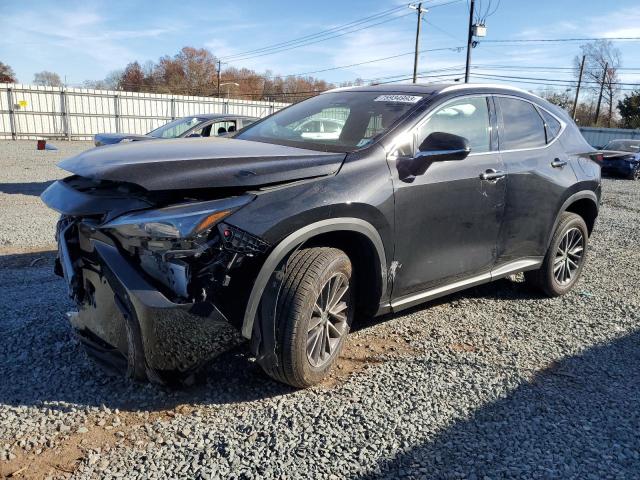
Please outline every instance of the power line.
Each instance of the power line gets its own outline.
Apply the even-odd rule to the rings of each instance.
[[[371,24],[362,26],[358,28],[343,32],[330,36],[286,47],[271,50],[261,53],[230,59],[232,60],[225,60],[229,63],[233,63],[239,61],[271,55],[298,48],[318,43],[353,33],[387,23],[412,15],[412,12],[406,14],[397,16]],[[224,57],[227,59],[231,57]]]
[[[482,43],[555,43],[564,42],[587,41],[612,40],[619,41],[636,41],[640,40],[640,37],[585,37],[581,38],[570,38],[548,39],[493,39],[483,40]]]
[[[347,23],[325,30],[290,40],[273,44],[256,49],[248,50],[224,57],[222,58],[231,58],[238,57],[260,52],[271,49],[287,46],[291,44],[305,41],[339,31],[352,26],[367,22],[374,19],[383,17],[404,9],[404,6],[399,6],[394,8]]]
[[[490,75],[494,77],[505,78],[513,78],[527,80],[539,80],[551,82],[561,82],[565,83],[570,84],[576,83],[576,80],[554,79],[546,79],[537,77],[512,76],[486,73],[477,73],[473,75]],[[638,85],[638,82],[611,82],[612,85]],[[583,80],[582,83],[590,83],[599,85],[603,82],[593,81]]]
[[[412,51],[385,57],[383,57],[361,62],[345,65],[339,66],[313,71],[295,74],[288,74],[282,76],[301,76],[319,73],[341,69],[384,61],[401,57],[414,54],[414,52]],[[419,50],[419,54],[431,52],[451,50],[452,51],[458,51],[465,47],[461,46],[457,47],[445,47]]]
[[[366,25],[361,25],[390,15],[406,7],[401,6],[358,20],[331,29],[301,37],[297,39],[247,51],[223,57],[224,61],[233,62],[269,55],[317,43],[339,37],[403,18],[411,14],[400,15],[374,23]],[[463,0],[451,0],[451,1],[430,5],[429,8],[434,8],[441,7],[461,2]],[[346,29],[349,31],[341,32]],[[352,28],[360,25],[358,28]]]
[[[575,83],[576,82],[551,80],[545,79],[527,80],[526,77],[506,76],[478,73],[472,73],[472,76],[479,77],[482,79],[497,80],[507,80],[511,83],[517,83],[537,85],[556,87],[572,87],[571,83]],[[622,84],[631,86],[636,84],[636,88],[619,88],[620,91],[634,91],[638,89],[639,84],[628,83],[630,84]],[[554,82],[565,82],[563,83],[552,83]]]

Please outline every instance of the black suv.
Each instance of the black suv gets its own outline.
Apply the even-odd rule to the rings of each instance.
[[[551,297],[566,293],[576,284],[585,262],[588,239],[597,217],[600,193],[600,168],[590,148],[566,112],[527,92],[501,86],[475,85],[387,85],[333,90],[291,106],[253,124],[233,138],[145,141],[89,151],[59,163],[74,175],[52,184],[41,196],[45,203],[62,214],[56,231],[60,251],[56,271],[65,278],[79,311],[70,313],[70,320],[90,352],[111,365],[120,364],[131,377],[167,383],[182,382],[207,360],[246,337],[259,364],[275,379],[301,388],[319,382],[335,362],[354,318],[398,311],[449,293],[523,271],[530,284]],[[313,119],[331,119],[337,125],[333,132],[308,132]]]

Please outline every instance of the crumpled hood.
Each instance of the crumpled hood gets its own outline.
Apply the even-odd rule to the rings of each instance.
[[[253,187],[333,174],[337,172],[346,157],[346,153],[329,153],[273,144],[228,138],[190,138],[127,143],[89,150],[58,163],[60,168],[80,176],[100,180],[134,183],[148,190],[172,190],[223,187]]]

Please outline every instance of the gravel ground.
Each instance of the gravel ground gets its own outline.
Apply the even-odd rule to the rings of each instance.
[[[397,315],[358,325],[337,371],[324,385],[298,392],[269,380],[241,347],[211,363],[204,384],[182,391],[167,391],[148,385],[131,383],[103,372],[86,358],[63,317],[71,306],[65,298],[63,282],[52,275],[52,253],[0,254],[0,322],[2,379],[0,386],[0,476],[17,471],[26,478],[304,478],[562,478],[638,478],[640,470],[640,249],[640,182],[604,180],[604,200],[584,274],[574,291],[559,299],[545,299],[530,291],[516,278],[478,287]],[[28,205],[29,221],[48,228],[25,233],[31,247],[47,247],[54,216],[36,205],[38,198],[20,197],[16,204],[0,203],[3,242],[22,245],[17,231],[25,223],[5,214],[17,205]],[[2,165],[2,182],[24,182],[26,175],[16,158],[17,179]],[[41,182],[57,177],[48,156],[35,180]]]
[[[36,150],[36,141],[20,141],[0,140],[0,209],[2,221],[0,232],[0,251],[50,246],[55,243],[54,234],[57,217],[40,201],[39,196],[52,180],[65,177],[69,174],[55,166],[61,160],[93,147],[92,142],[84,141],[71,142],[62,140],[47,142],[59,148],[55,151],[48,150],[40,151]]]

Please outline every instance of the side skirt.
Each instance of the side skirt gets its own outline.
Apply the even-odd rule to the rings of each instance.
[[[503,278],[509,275],[529,270],[533,270],[539,268],[543,262],[543,257],[530,257],[502,264],[496,267],[490,272],[478,275],[434,288],[399,298],[386,305],[381,305],[379,313],[391,311],[396,312],[455,292]]]

